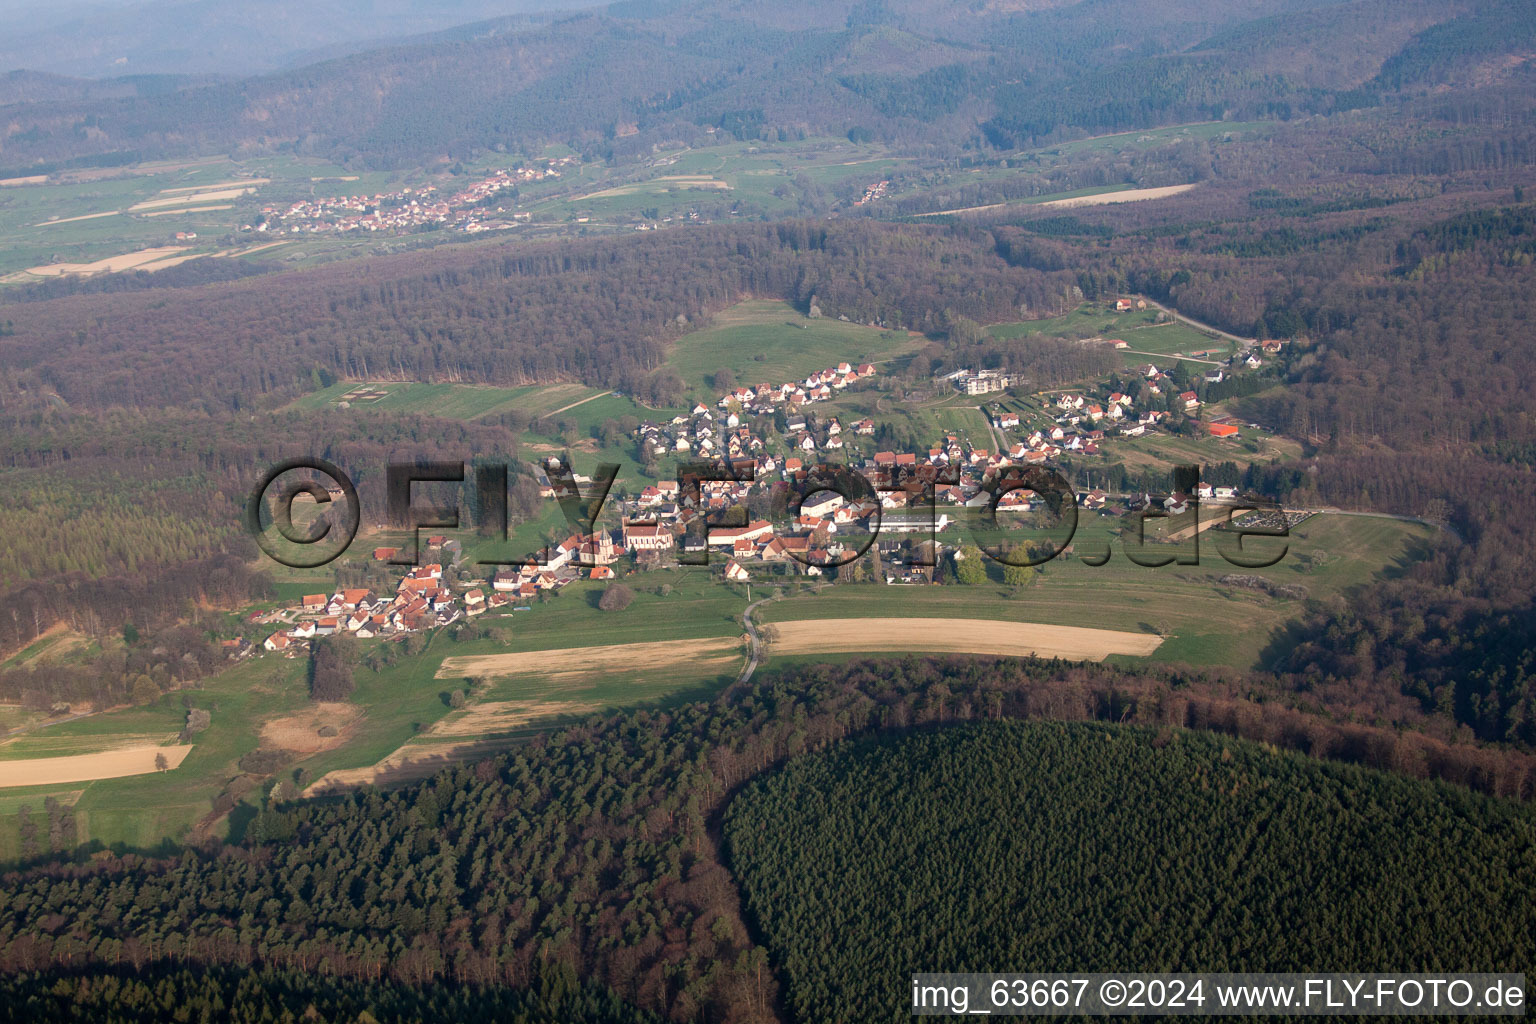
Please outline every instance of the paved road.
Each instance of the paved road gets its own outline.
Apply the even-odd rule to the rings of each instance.
[[[997,429],[994,425],[992,419],[988,414],[984,406],[978,406],[977,409],[982,415],[987,425],[992,442],[994,453],[1000,453],[1004,451],[1004,443]]]
[[[756,626],[752,620],[752,612],[761,605],[777,599],[777,593],[751,603],[743,612],[743,622],[749,638],[750,649],[747,662],[739,675],[737,683],[742,684],[748,682],[761,661],[761,644]]]
[[[1229,340],[1238,344],[1245,350],[1259,343],[1257,339],[1241,337],[1221,330],[1180,313],[1176,310],[1144,296],[1138,296],[1150,306],[1163,311],[1197,329]]]

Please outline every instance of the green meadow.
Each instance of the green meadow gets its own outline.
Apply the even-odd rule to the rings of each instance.
[[[722,368],[731,371],[739,384],[753,386],[760,382],[777,384],[801,379],[815,371],[835,367],[839,362],[881,364],[916,350],[926,342],[903,331],[887,331],[825,318],[811,319],[781,300],[755,300],[738,304],[715,315],[710,326],[679,338],[668,356],[668,364],[679,373],[687,385],[702,394],[714,394],[709,378]]]

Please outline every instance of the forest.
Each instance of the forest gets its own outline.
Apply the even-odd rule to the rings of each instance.
[[[889,980],[922,971],[1014,972],[1089,971],[1304,971],[1320,963],[1344,971],[1520,970],[1535,950],[1526,910],[1536,896],[1532,810],[1352,767],[1314,761],[1214,735],[1079,723],[984,722],[939,730],[877,736],[798,758],[746,786],[724,812],[725,854],[781,973],[792,1020],[893,1022],[911,1017],[910,995]]]
[[[88,849],[0,876],[0,973],[23,975],[105,970],[114,965],[164,968],[231,966],[420,986],[493,983],[525,988],[554,973],[571,972],[672,1020],[771,1021],[797,981],[779,977],[770,951],[755,938],[720,846],[719,822],[740,787],[787,762],[864,736],[921,734],[946,726],[1005,719],[1119,722],[1127,760],[1155,761],[1154,735],[1172,737],[1172,766],[1206,765],[1204,780],[1283,814],[1294,814],[1254,772],[1254,758],[1270,758],[1321,794],[1350,791],[1418,820],[1461,807],[1458,834],[1512,860],[1518,877],[1530,879],[1529,806],[1477,797],[1463,787],[1528,799],[1536,795],[1536,756],[1440,743],[1425,736],[1332,722],[1289,706],[1279,693],[1249,701],[1227,676],[1162,669],[1132,673],[1104,666],[1007,659],[910,657],[786,669],[708,702],[599,715],[494,758],[450,769],[422,784],[273,805],[248,823],[242,841],[159,858]],[[1377,772],[1350,772],[1236,746],[1230,764],[1186,728],[1214,731],[1298,752],[1455,784],[1412,783]],[[1375,945],[1351,946],[1334,931],[1338,949],[1368,956]],[[1184,772],[1190,800],[1202,791]],[[1106,951],[1125,937],[1102,936]]]
[[[677,379],[659,373],[668,342],[711,314],[749,295],[782,297],[805,308],[814,294],[830,315],[942,333],[953,314],[985,322],[1011,318],[1070,285],[1070,276],[1012,269],[980,238],[949,228],[849,223],[791,223],[666,231],[647,236],[538,244],[459,247],[271,275],[203,288],[77,296],[3,307],[16,332],[0,350],[0,411],[47,409],[51,393],[80,409],[173,407],[211,412],[247,412],[271,407],[317,387],[317,370],[339,378],[451,379],[509,385],[572,379],[624,390],[665,406],[681,397]]]
[[[493,989],[443,985],[424,988],[304,974],[294,971],[155,967],[143,970],[119,966],[56,974],[37,974],[0,978],[0,996],[15,1019],[47,1024],[88,1021],[98,1024],[157,1024],[169,1019],[196,1024],[277,1024],[296,1020],[401,1024],[432,1020],[493,1020],[507,1024],[656,1024],[660,1019],[555,972],[527,990]]]

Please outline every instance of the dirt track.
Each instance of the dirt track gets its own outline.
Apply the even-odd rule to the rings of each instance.
[[[71,756],[0,761],[0,788],[81,782],[151,773],[156,771],[155,757],[163,754],[170,768],[177,768],[194,745],[177,746],[148,746],[122,750]]]
[[[1056,657],[1072,660],[1098,661],[1111,654],[1149,655],[1159,646],[1162,637],[1132,632],[993,620],[938,618],[851,618],[841,619],[791,621],[772,623],[779,635],[770,648],[770,654],[805,654],[865,651],[964,653],[1021,656]]]

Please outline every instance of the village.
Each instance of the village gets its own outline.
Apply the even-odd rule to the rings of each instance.
[[[948,433],[926,451],[879,450],[876,421],[817,411],[841,394],[882,388],[876,365],[843,362],[792,381],[737,386],[672,417],[641,422],[631,438],[645,465],[675,465],[683,479],[658,479],[632,492],[620,492],[592,533],[574,532],[522,561],[484,573],[463,562],[461,542],[441,535],[426,537],[424,557],[436,560],[409,569],[392,593],[350,587],[306,596],[298,606],[253,615],[253,622],[280,627],[262,644],[265,651],[297,655],[312,638],[343,632],[362,638],[391,637],[445,627],[485,614],[524,609],[579,580],[612,581],[634,572],[701,564],[733,584],[785,576],[830,577],[907,585],[935,583],[966,539],[962,526],[990,507],[1010,518],[1043,512],[1047,501],[1031,490],[1005,480],[1029,467],[1062,468],[1063,460],[1100,457],[1115,442],[1169,429],[1175,420],[1218,441],[1238,438],[1243,426],[1228,417],[1205,418],[1201,393],[1281,352],[1281,342],[1262,342],[1194,376],[1176,359],[1165,368],[1145,363],[1092,386],[1019,395],[1025,382],[999,370],[960,370],[943,375],[934,383],[965,396],[1001,396],[1014,389],[1008,409],[995,399],[981,407],[988,418],[989,444]],[[1237,487],[1202,482],[1191,492],[1113,494],[1085,488],[1072,495],[1079,510],[1105,516],[1185,516],[1202,502],[1217,506],[1241,503]],[[535,472],[541,498],[558,501],[592,482],[551,456]],[[857,474],[854,486],[830,484],[828,466]],[[718,479],[689,478],[682,471],[701,465],[718,466]],[[392,563],[399,549],[374,549],[374,562]]]
[[[561,168],[576,162],[576,157],[568,156],[547,160],[543,166],[500,169],[447,196],[440,197],[438,187],[431,185],[365,196],[341,196],[265,206],[254,225],[242,225],[242,230],[280,234],[300,234],[362,232],[402,232],[446,225],[466,233],[493,230],[530,217],[526,212],[507,211],[504,205],[488,206],[496,197],[522,184],[560,177]]]

